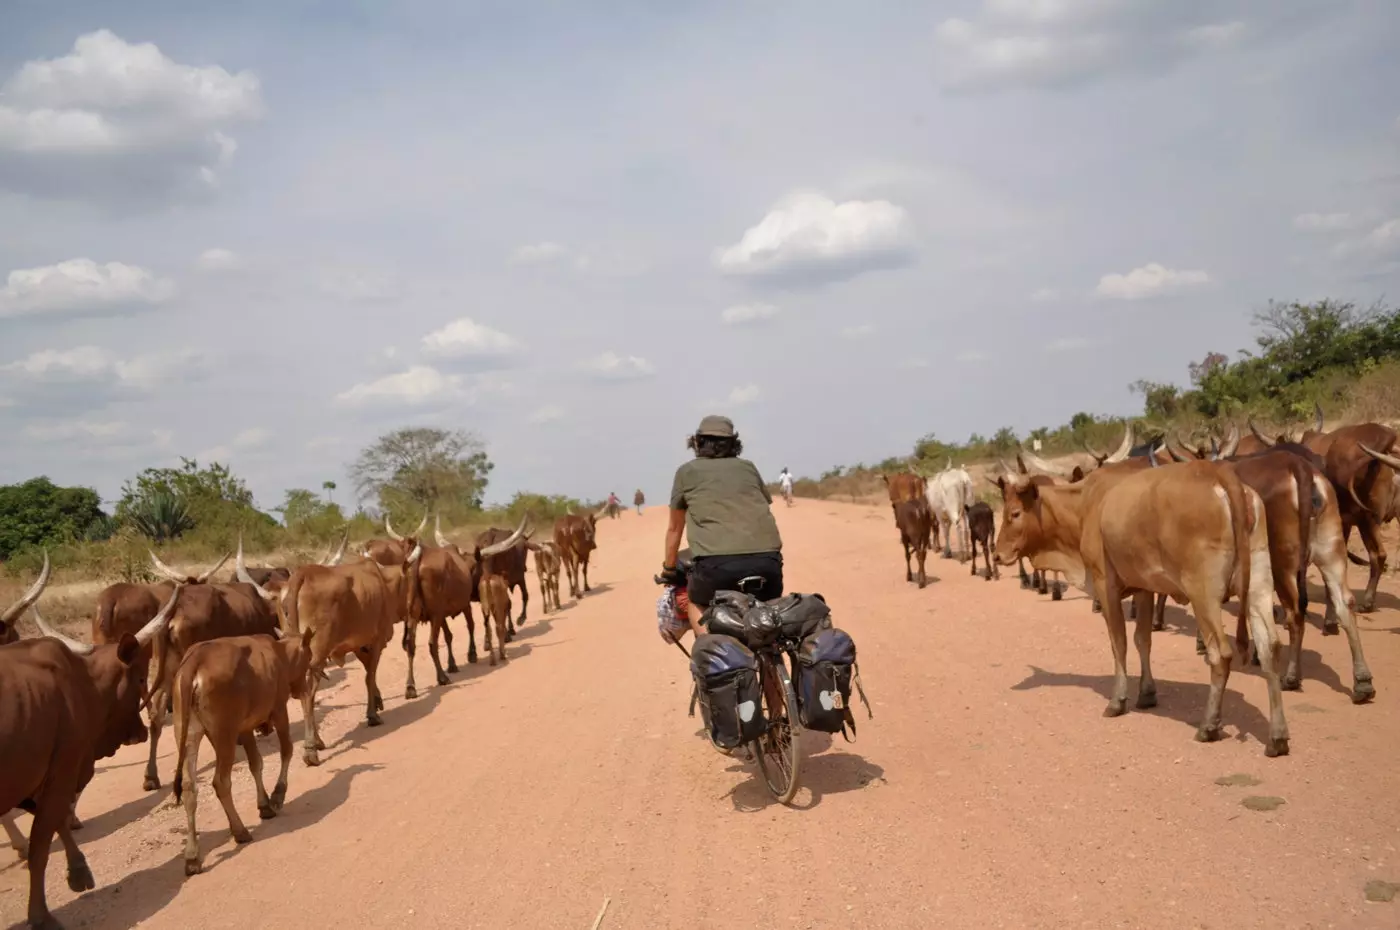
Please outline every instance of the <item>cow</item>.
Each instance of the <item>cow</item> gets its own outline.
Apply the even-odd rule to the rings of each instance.
[[[927,488],[927,479],[911,470],[910,471],[891,474],[882,474],[881,479],[887,488],[892,508],[901,502],[924,496]]]
[[[558,549],[552,540],[547,540],[537,543],[528,541],[527,546],[535,555],[535,570],[539,581],[545,614],[560,610],[559,591],[560,558]]]
[[[206,581],[229,556],[223,557],[216,568],[197,576],[183,575],[161,561],[154,553],[149,553],[156,572],[171,581],[185,586],[178,609],[160,636],[154,639],[152,661],[155,683],[151,690],[148,712],[150,717],[149,755],[143,781],[145,791],[159,790],[160,784],[156,761],[160,736],[169,707],[176,674],[185,654],[194,644],[221,637],[272,633],[280,624],[274,596],[255,585],[245,582],[210,584]]]
[[[490,573],[502,575],[510,589],[519,588],[521,601],[521,611],[514,623],[508,623],[508,631],[513,639],[516,626],[525,624],[528,605],[528,590],[526,586],[528,536],[519,539],[506,550],[490,556]],[[478,534],[476,544],[483,552],[506,539],[513,538],[513,530],[493,527]]]
[[[581,516],[569,512],[556,520],[553,529],[553,540],[559,552],[562,566],[568,577],[571,595],[576,600],[591,590],[588,580],[588,565],[591,554],[596,548],[596,521],[599,514],[591,513]],[[580,587],[580,573],[582,577],[582,586]]]
[[[1280,646],[1272,619],[1270,586],[1249,581],[1271,575],[1264,505],[1258,494],[1241,481],[1229,463],[1196,462],[1153,468],[1122,463],[1110,471],[1101,468],[1080,484],[1047,488],[1013,476],[1014,490],[1009,499],[997,545],[997,559],[1011,565],[1019,554],[1031,554],[1099,594],[1114,654],[1115,682],[1105,717],[1126,714],[1127,690],[1124,597],[1134,595],[1138,603],[1136,641],[1142,665],[1137,706],[1141,709],[1156,706],[1156,687],[1150,668],[1152,593],[1163,593],[1190,605],[1203,632],[1212,678],[1205,716],[1195,738],[1201,741],[1219,740],[1221,703],[1234,651],[1220,624],[1221,606],[1233,593],[1240,600],[1268,685],[1271,724],[1264,754],[1271,758],[1289,753],[1289,739],[1277,666]]]
[[[498,645],[500,662],[504,664],[507,660],[504,647],[507,640],[507,626],[511,610],[509,590],[505,577],[497,574],[489,574],[482,577],[479,589],[479,597],[483,610],[483,626],[485,631],[487,651],[490,657],[489,664],[494,667],[497,663],[497,653],[492,647],[491,628],[494,624]]]
[[[926,559],[930,544],[931,528],[931,512],[925,499],[916,497],[894,505],[894,514],[906,560],[906,582],[912,582],[916,579],[911,569],[910,558],[912,552],[918,564],[918,585],[921,590],[927,586]]]
[[[54,833],[60,836],[67,858],[69,888],[78,893],[95,888],[95,879],[73,836],[70,820],[76,799],[93,776],[96,760],[112,756],[121,746],[139,743],[147,736],[138,711],[142,695],[137,658],[168,621],[181,593],[177,585],[165,607],[134,635],[124,635],[118,644],[97,646],[74,641],[48,626],[28,594],[26,598],[42,637],[10,641],[15,614],[8,610],[0,618],[0,655],[0,759],[0,812],[20,808],[33,815],[26,857],[31,875],[27,918],[31,927],[57,926],[47,906],[45,891],[46,870]]]
[[[640,488],[635,491],[634,498],[634,506],[639,516],[643,515],[643,508],[645,504],[645,496],[642,490]]]
[[[440,532],[440,521],[435,527],[435,538],[440,548],[450,548],[467,561],[463,564],[471,571],[471,596],[465,607],[458,611],[465,615],[469,634],[468,662],[478,662],[475,640],[475,625],[470,610],[470,602],[475,601],[482,604],[488,652],[491,656],[490,665],[496,665],[495,653],[491,646],[490,626],[495,617],[487,612],[487,603],[481,600],[482,583],[489,577],[502,576],[509,585],[514,576],[518,558],[519,584],[525,597],[524,566],[526,549],[523,544],[527,542],[534,529],[527,529],[529,518],[526,514],[515,531],[488,531],[479,535],[475,547],[469,552],[457,547]],[[508,613],[505,618],[505,633],[501,641],[501,656],[504,657],[504,645],[514,639],[514,628]],[[445,620],[456,613],[443,614],[442,626],[451,658],[451,632]],[[525,617],[522,608],[521,621]]]
[[[983,501],[978,501],[966,507],[964,515],[971,535],[971,575],[976,576],[976,555],[978,542],[982,545],[985,566],[985,579],[989,581],[1000,576],[999,567],[995,566],[991,556],[991,550],[994,542],[995,532],[994,514],[990,505]]]
[[[961,466],[954,468],[950,459],[944,470],[936,475],[926,484],[925,495],[932,513],[942,531],[942,558],[952,558],[952,539],[955,527],[958,533],[959,561],[965,560],[970,544],[967,527],[964,521],[964,508],[975,501],[971,476]],[[935,534],[935,546],[939,542]]]
[[[411,539],[413,546],[402,564],[385,565],[372,558],[337,566],[308,565],[299,567],[278,599],[285,614],[285,631],[296,637],[311,631],[308,683],[302,697],[304,724],[303,759],[308,766],[320,765],[319,750],[324,749],[315,712],[315,693],[327,661],[334,659],[343,666],[345,655],[354,654],[364,667],[367,704],[366,719],[368,727],[381,726],[382,697],[377,686],[377,669],[384,646],[390,641],[395,622],[414,624],[425,619],[418,568],[424,547]]]
[[[374,539],[366,543],[362,554],[382,564],[400,564],[426,528],[429,512],[426,510],[419,525],[409,536],[414,542],[405,548],[404,544],[409,540],[393,530],[388,513],[384,514],[384,525],[388,540]]]
[[[198,788],[197,775],[200,744],[206,735],[216,756],[212,787],[224,809],[234,841],[241,845],[253,839],[237,813],[231,791],[232,769],[238,746],[242,746],[254,782],[260,819],[273,819],[284,805],[293,750],[287,711],[288,698],[300,699],[306,690],[312,630],[307,629],[298,637],[285,638],[279,629],[270,635],[227,637],[195,644],[186,652],[178,670],[173,692],[174,726],[178,749],[173,791],[177,803],[183,802],[186,814],[185,875],[190,876],[202,871],[196,822]],[[269,722],[278,735],[281,760],[280,774],[271,796],[266,793],[262,773],[262,758],[253,729]],[[188,793],[184,792],[184,778],[189,780]]]

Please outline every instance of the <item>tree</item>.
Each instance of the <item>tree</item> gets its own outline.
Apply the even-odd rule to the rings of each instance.
[[[284,502],[273,511],[283,514],[283,523],[290,531],[321,537],[333,534],[345,523],[344,515],[337,504],[323,500],[309,489],[294,488],[286,491]]]
[[[1144,415],[1151,419],[1162,420],[1173,420],[1181,411],[1181,389],[1175,385],[1153,382],[1145,380],[1139,380],[1130,385],[1130,389],[1144,396]]]
[[[333,503],[333,493],[337,487],[336,482],[328,480],[322,483],[322,489],[326,492],[327,502]]]
[[[1020,442],[1012,427],[1003,427],[994,434],[989,444],[992,451],[999,456],[1013,453],[1018,449]]]
[[[382,511],[441,509],[445,515],[480,510],[493,463],[488,459],[483,441],[472,432],[421,427],[399,429],[382,436],[361,452],[349,469],[360,501],[375,499]]]
[[[229,508],[253,509],[253,497],[243,481],[232,474],[228,467],[217,462],[201,469],[196,460],[181,457],[181,468],[148,468],[123,484],[122,494],[116,509],[117,519],[124,521],[129,519],[135,507],[157,494],[169,494],[183,501],[196,525]]]
[[[0,486],[0,559],[7,559],[25,547],[49,545],[77,540],[107,538],[111,531],[109,517],[100,509],[100,497],[92,488],[55,486],[47,477],[40,476],[16,485]]]

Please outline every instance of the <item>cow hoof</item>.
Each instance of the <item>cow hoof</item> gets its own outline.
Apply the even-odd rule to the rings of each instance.
[[[1249,663],[1248,664],[1252,667],[1262,667],[1257,652],[1252,651]]]
[[[277,786],[274,790],[270,797],[270,806],[276,812],[280,813],[285,803],[286,790],[285,786]]]
[[[416,699],[418,695],[415,686],[406,686],[404,696],[406,700],[411,700]]]
[[[1280,681],[1280,686],[1283,691],[1301,691],[1301,680],[1297,677],[1285,677]]]
[[[84,826],[82,821],[74,814],[70,816],[69,829],[73,831],[81,830]]]
[[[313,749],[304,751],[303,758],[304,764],[310,767],[315,767],[320,765],[321,761],[316,750]]]
[[[489,666],[494,667],[498,665],[497,658],[493,652],[489,660]]]
[[[327,748],[324,742],[318,735],[315,739],[315,748],[320,751],[323,751]]]
[[[1340,634],[1340,628],[1336,623],[1330,625],[1324,624],[1322,632],[1324,636],[1336,636]]]
[[[186,877],[197,875],[202,872],[202,862],[196,859],[194,860],[186,859],[184,867]]]
[[[1357,598],[1355,612],[1358,613],[1369,613],[1374,612],[1375,608],[1373,600],[1364,596],[1360,598]]]
[[[471,664],[476,664],[478,661],[478,657],[477,652],[473,651],[469,652],[467,661]]]
[[[1198,641],[1196,645],[1196,654],[1199,656],[1207,656],[1207,651],[1203,642]]]
[[[68,870],[67,879],[70,890],[76,893],[81,893],[95,888],[95,879],[89,867],[85,861],[80,861]]]
[[[1221,727],[1217,726],[1212,728],[1202,727],[1198,728],[1195,735],[1195,740],[1199,742],[1213,742],[1222,739],[1222,732]]]
[[[448,673],[456,673],[460,670],[455,662],[450,660],[447,665],[446,669]]]
[[[277,815],[277,811],[270,805],[259,807],[259,817],[263,820],[269,820],[275,818]]]
[[[1136,701],[1135,705],[1137,709],[1148,709],[1156,707],[1158,703],[1157,696],[1155,693],[1140,693]]]
[[[233,838],[236,844],[242,845],[251,842],[253,838],[250,832],[245,829],[241,831],[233,833]]]
[[[1126,700],[1122,701],[1110,701],[1103,713],[1104,718],[1112,718],[1126,714],[1127,710],[1126,705]]]
[[[1357,681],[1352,696],[1352,700],[1354,704],[1362,704],[1370,701],[1376,696],[1376,690],[1372,682],[1368,680],[1366,681]]]
[[[270,735],[273,731],[272,725],[266,721],[255,728],[255,734],[258,736],[265,736]]]
[[[147,775],[144,780],[143,787],[145,791],[155,791],[160,789],[160,782],[158,777]]]
[[[367,717],[367,726],[372,727],[377,727],[383,724],[382,718],[377,715]]]
[[[1160,620],[1154,620],[1152,626],[1152,630],[1155,632],[1161,631],[1165,629],[1164,621]]]
[[[1102,613],[1102,606],[1100,602],[1096,601],[1091,603],[1091,613]]]
[[[374,703],[376,711],[382,711],[384,708],[384,703],[381,695],[376,694]]]
[[[1271,739],[1265,749],[1265,753],[1266,757],[1272,758],[1289,755],[1289,738],[1278,738],[1276,739]]]
[[[925,588],[927,584],[926,580],[920,580],[918,586],[921,590]]]
[[[445,673],[437,675],[437,686],[445,686],[450,684],[450,680]]]
[[[1020,586],[1023,590],[1030,588],[1030,579],[1025,576],[1021,576],[1019,580],[1020,580]]]
[[[1061,587],[1058,583],[1051,589],[1051,596],[1053,601],[1061,601],[1063,592]]]

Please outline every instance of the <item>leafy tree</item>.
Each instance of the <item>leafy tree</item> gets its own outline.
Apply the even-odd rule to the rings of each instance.
[[[8,559],[22,548],[49,545],[70,541],[106,539],[112,531],[108,517],[100,508],[100,497],[94,489],[80,487],[67,488],[54,485],[47,477],[40,476],[16,485],[0,486],[0,559]]]
[[[137,532],[158,544],[176,539],[195,528],[196,524],[190,512],[185,499],[167,490],[156,489],[136,500],[130,509],[127,520]]]
[[[117,519],[128,521],[134,509],[157,494],[169,494],[183,501],[196,525],[229,509],[253,509],[253,497],[243,481],[232,474],[228,467],[217,462],[201,469],[196,460],[181,457],[181,468],[148,468],[124,483],[116,511]]]
[[[421,511],[437,507],[446,517],[480,510],[490,471],[494,468],[479,437],[467,431],[420,427],[399,429],[382,436],[360,453],[350,470],[360,501],[374,499],[383,511]]]
[[[336,482],[328,480],[322,483],[322,488],[326,493],[327,501],[333,503],[333,494],[337,487]]]
[[[309,489],[294,488],[286,491],[284,502],[273,511],[283,514],[283,524],[292,532],[323,538],[333,535],[346,523],[345,518],[339,506],[322,499]]]
[[[1144,415],[1150,419],[1161,420],[1173,420],[1181,411],[1181,389],[1175,385],[1139,380],[1130,386],[1133,391],[1144,396]]]
[[[990,451],[997,455],[1007,455],[1015,452],[1020,444],[1018,437],[1011,427],[1003,427],[994,434],[989,444]]]

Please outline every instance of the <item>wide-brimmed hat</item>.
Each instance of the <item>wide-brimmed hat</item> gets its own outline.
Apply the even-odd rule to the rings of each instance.
[[[727,438],[733,437],[735,433],[733,422],[727,417],[716,415],[710,415],[704,417],[696,431],[696,435]]]

